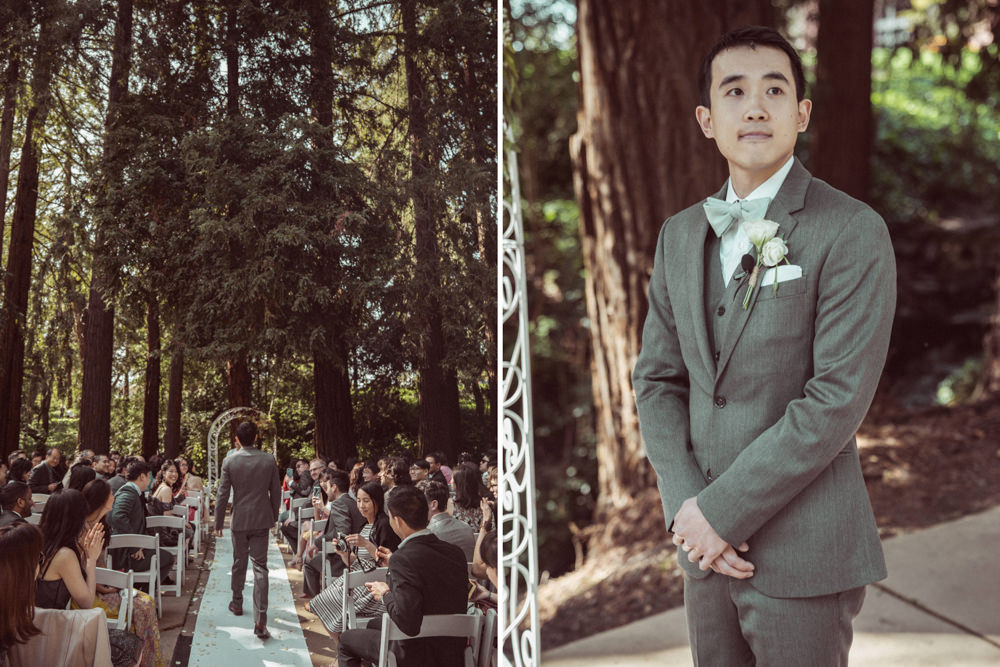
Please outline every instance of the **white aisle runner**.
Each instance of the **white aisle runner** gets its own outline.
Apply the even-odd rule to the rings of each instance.
[[[266,624],[272,638],[262,641],[253,634],[253,563],[248,564],[242,616],[237,617],[227,609],[231,598],[231,571],[233,559],[231,531],[225,529],[222,538],[216,538],[214,558],[199,610],[188,665],[192,667],[244,667],[311,666],[310,656],[294,605],[291,588],[283,560],[272,536],[268,535],[269,603]]]

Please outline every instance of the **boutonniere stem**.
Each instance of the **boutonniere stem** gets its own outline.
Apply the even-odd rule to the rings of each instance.
[[[743,231],[753,244],[757,252],[756,262],[749,280],[746,294],[743,301],[744,310],[748,309],[753,296],[761,266],[768,268],[776,267],[781,261],[787,262],[788,248],[784,240],[776,235],[780,224],[766,220],[756,220],[754,221],[744,221],[742,225]],[[777,276],[775,276],[774,285],[774,292],[777,293]]]

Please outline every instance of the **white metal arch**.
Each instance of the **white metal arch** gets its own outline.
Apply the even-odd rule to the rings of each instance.
[[[214,420],[210,426],[207,439],[207,455],[208,459],[207,482],[208,488],[213,499],[218,485],[220,470],[218,451],[219,434],[233,421],[239,419],[245,419],[262,418],[271,423],[269,414],[256,408],[248,407],[235,407],[227,410],[222,413]],[[273,454],[277,455],[276,447],[277,443],[276,431],[273,444]]]

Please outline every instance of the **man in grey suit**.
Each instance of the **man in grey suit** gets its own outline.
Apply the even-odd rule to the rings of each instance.
[[[231,529],[234,551],[234,563],[232,569],[232,586],[233,598],[228,608],[237,616],[242,615],[243,592],[246,576],[248,555],[253,564],[254,576],[253,602],[254,608],[255,635],[263,640],[270,637],[266,627],[266,615],[268,603],[268,575],[267,558],[269,531],[277,520],[281,493],[281,483],[276,462],[272,455],[258,449],[258,428],[251,422],[243,422],[237,427],[236,436],[243,448],[226,457],[223,463],[216,502],[215,519],[216,536],[221,537],[225,514],[231,488],[233,493],[233,511]]]
[[[472,562],[476,540],[472,527],[447,512],[449,493],[448,487],[440,482],[428,480],[417,487],[422,489],[428,504],[428,530],[444,541],[455,545],[461,548],[466,557],[467,562]]]
[[[693,654],[698,665],[845,665],[852,638],[852,622],[863,602],[865,585],[887,576],[880,542],[860,468],[855,433],[869,407],[884,364],[895,305],[895,262],[885,223],[870,207],[813,178],[793,156],[796,137],[807,128],[812,103],[805,98],[800,57],[776,31],[752,26],[724,35],[705,59],[701,75],[702,101],[695,113],[704,136],[713,139],[729,165],[730,179],[722,191],[668,219],[661,229],[649,286],[649,308],[633,381],[644,444],[657,477],[666,519],[685,572],[685,599]]]
[[[334,542],[341,533],[345,535],[358,534],[367,521],[358,509],[356,500],[350,495],[350,484],[348,474],[342,471],[331,471],[329,485],[331,502],[329,515],[324,533],[316,537],[313,542],[316,547],[321,550],[323,541]],[[303,570],[304,592],[308,597],[313,597],[321,590],[320,586],[323,566],[323,555],[320,553],[305,563]],[[342,574],[345,567],[343,559],[332,550],[327,558],[334,578]],[[318,498],[314,496],[314,509],[318,504]]]

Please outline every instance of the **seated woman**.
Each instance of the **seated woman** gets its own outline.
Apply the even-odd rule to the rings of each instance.
[[[202,478],[194,474],[191,460],[185,456],[181,456],[176,459],[180,474],[180,487],[186,491],[193,491],[204,492],[204,486]]]
[[[132,626],[128,629],[143,641],[143,667],[162,666],[164,662],[161,655],[160,637],[153,599],[146,593],[133,589],[132,596]],[[88,513],[84,522],[84,531],[89,531],[96,525],[104,525],[105,536],[103,546],[107,544],[110,531],[106,523],[106,516],[113,506],[114,499],[107,480],[95,480],[84,486],[83,493],[87,503]],[[99,584],[96,587],[97,595],[93,605],[103,608],[108,618],[118,618],[122,598],[119,590]]]
[[[7,665],[7,651],[16,644],[23,644],[41,631],[33,624],[35,600],[35,579],[38,573],[39,555],[43,545],[42,535],[36,527],[26,523],[18,523],[0,527],[0,590],[4,591],[3,601],[0,605],[0,666]]]
[[[149,514],[154,515],[163,515],[170,516],[169,511],[174,505],[183,501],[186,495],[186,490],[181,483],[179,465],[173,460],[167,459],[162,464],[154,482],[149,486],[152,490],[151,498],[157,501],[149,503]],[[161,543],[166,546],[177,546],[176,533],[171,529],[164,528],[157,531],[161,533]],[[185,536],[186,544],[192,544],[194,529],[189,522],[185,527]],[[188,514],[188,522],[194,519],[195,508],[191,507]]]
[[[104,545],[104,529],[102,524],[96,523],[89,529],[84,529],[89,507],[83,493],[74,489],[62,489],[54,492],[47,503],[39,526],[44,538],[40,571],[36,585],[35,605],[40,608],[65,609],[71,600],[80,610],[93,608],[96,598],[96,563]],[[142,641],[133,634],[110,632],[114,664],[135,664],[142,653]]]
[[[401,541],[389,524],[389,517],[384,511],[384,493],[380,482],[373,481],[363,484],[358,491],[358,508],[367,521],[360,533],[346,536],[349,547],[348,551],[337,550],[350,572],[370,569],[378,564],[377,553],[380,547],[395,552]],[[339,636],[343,629],[343,619],[342,600],[344,581],[342,576],[336,579],[313,599],[307,608],[319,617],[335,642],[339,641]],[[352,590],[355,609],[358,616],[381,615],[385,608],[366,587],[362,586]]]
[[[476,469],[466,465],[461,465],[453,474],[453,483],[455,492],[454,501],[453,516],[469,525],[475,531],[479,530],[482,519],[481,498],[482,498],[481,477]]]

